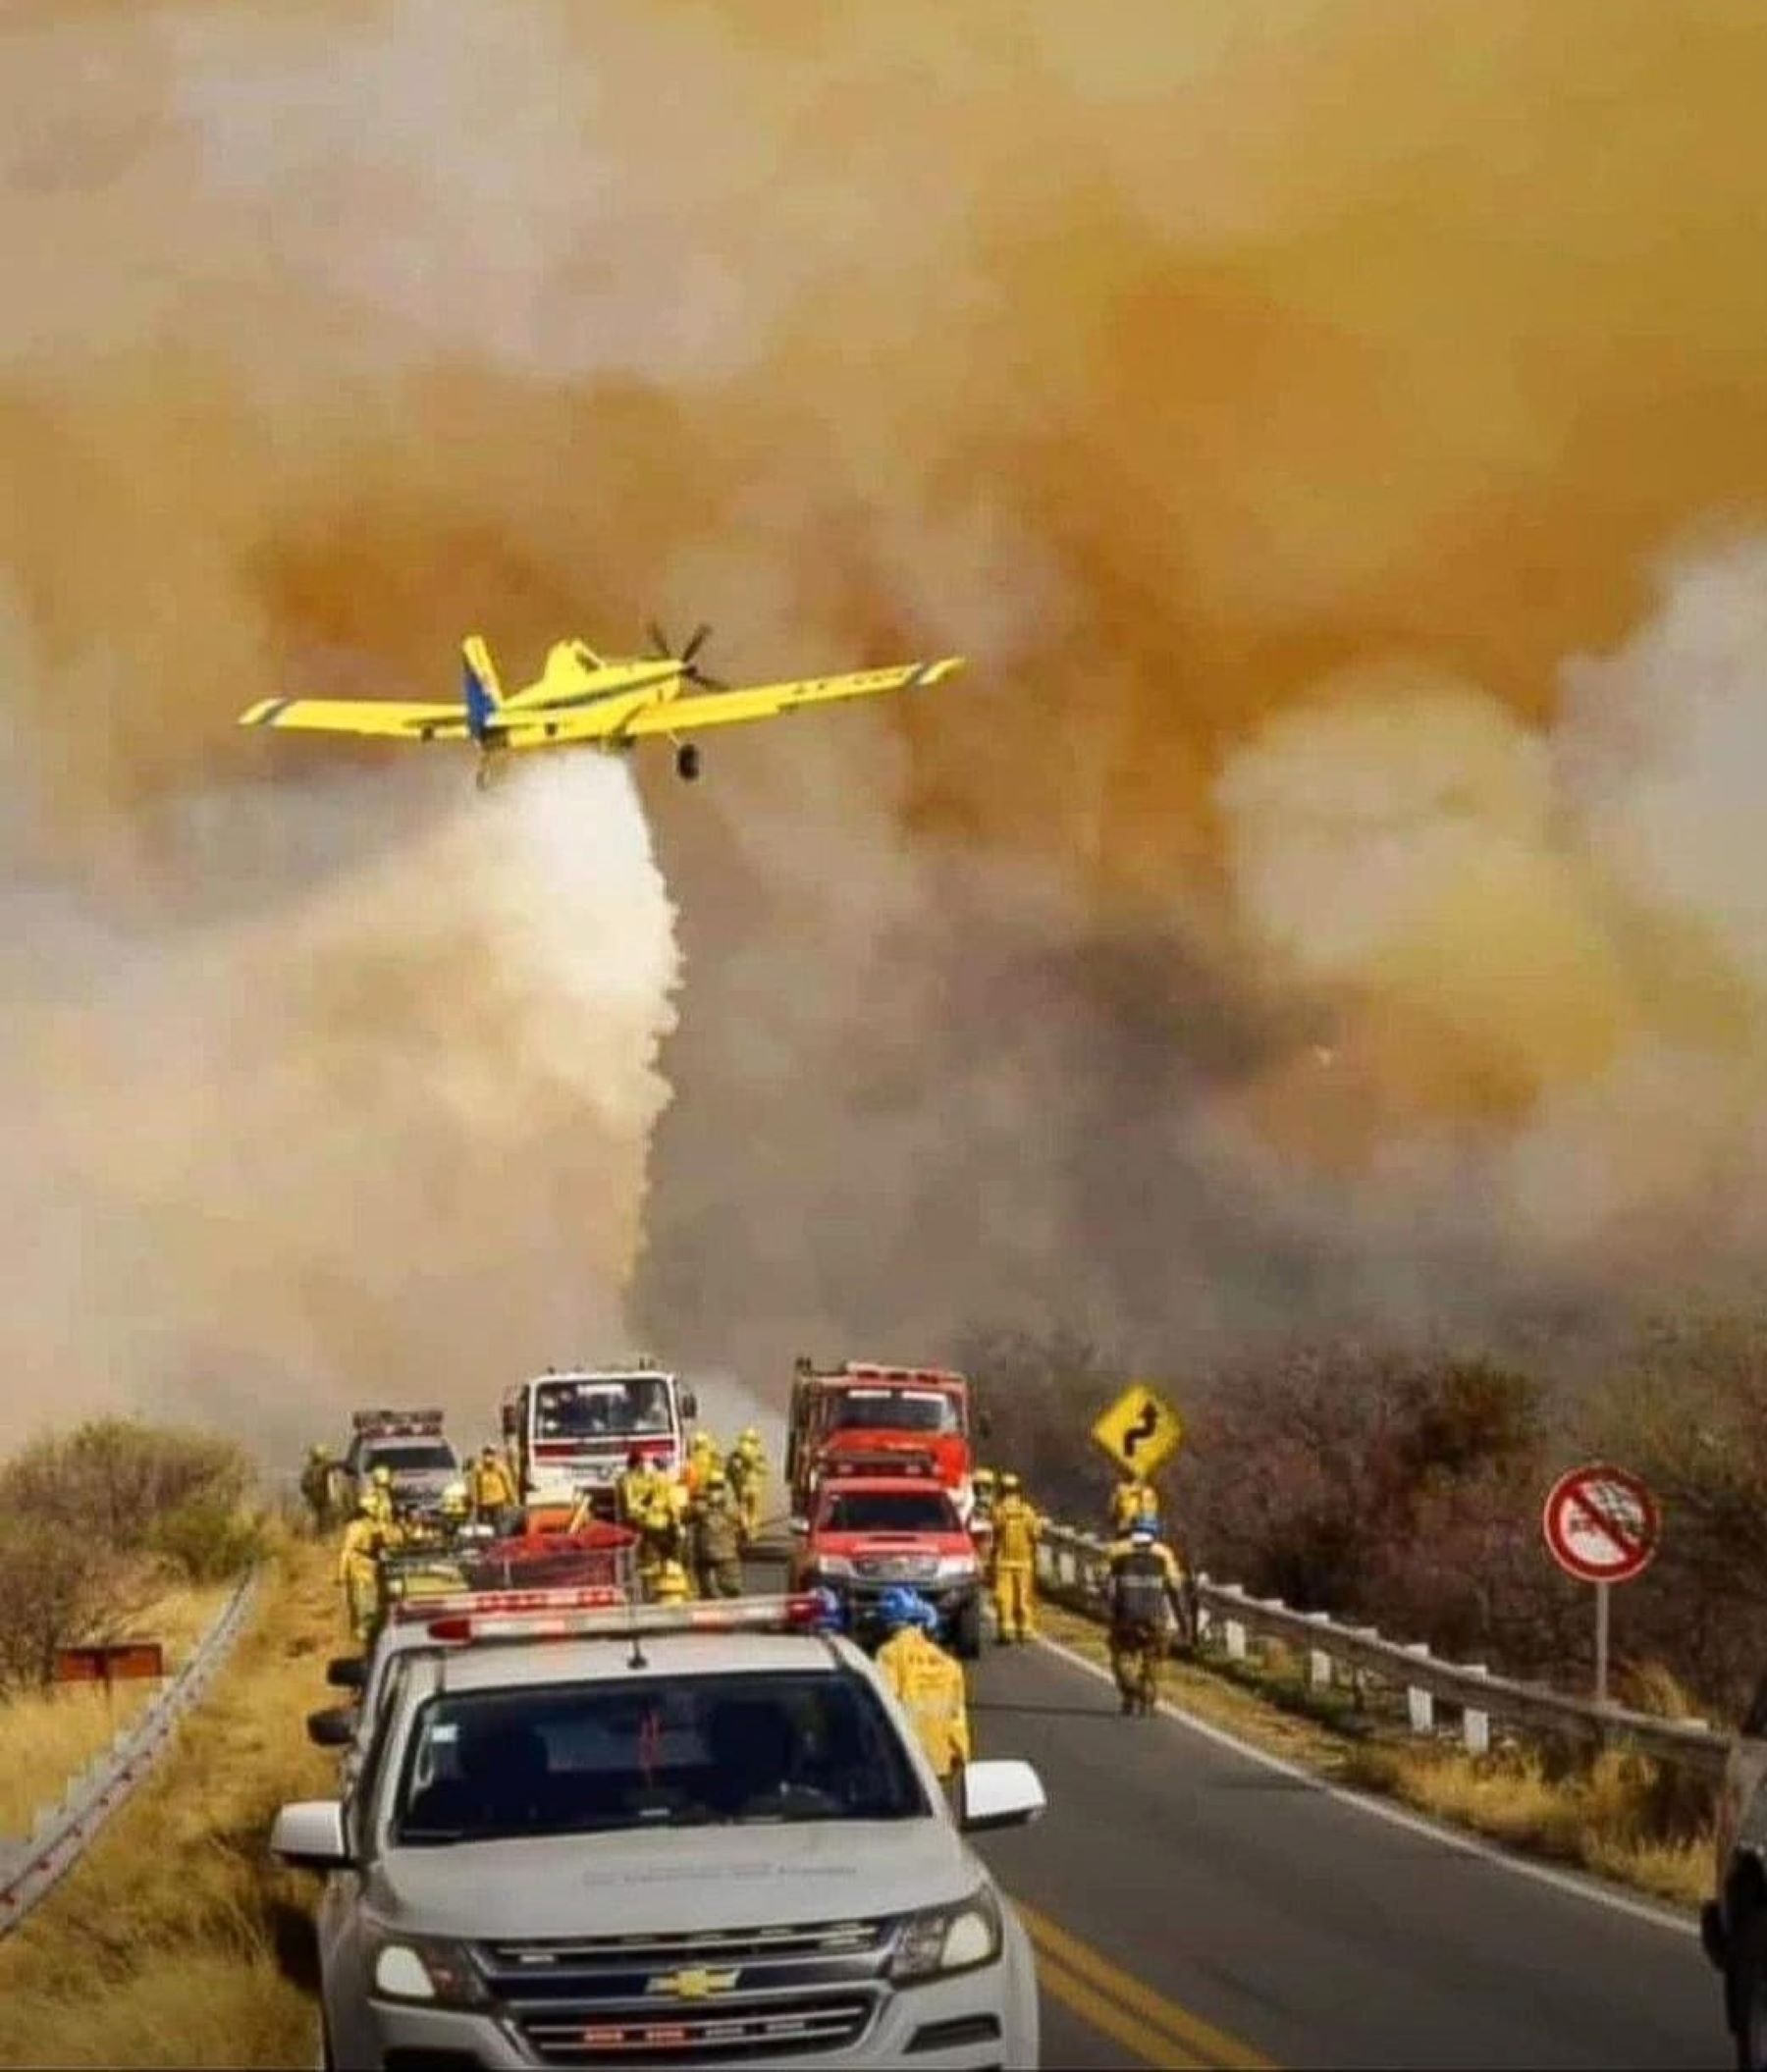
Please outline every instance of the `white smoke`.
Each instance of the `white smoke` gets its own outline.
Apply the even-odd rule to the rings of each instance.
[[[0,1316],[12,1430],[84,1407],[180,1402],[267,1442],[331,1430],[349,1402],[435,1400],[475,1425],[518,1372],[623,1341],[623,1292],[639,1246],[649,1134],[669,1095],[656,1057],[672,1021],[673,919],[627,770],[589,755],[515,770],[488,795],[472,791],[466,764],[320,782],[293,771],[276,790],[206,794],[185,831],[177,918],[126,919],[54,888],[9,897],[0,1071],[19,1093],[6,1130],[9,1300]],[[313,833],[340,816],[361,831],[402,804],[404,824],[389,844],[315,869]],[[205,892],[205,856],[226,874]]]

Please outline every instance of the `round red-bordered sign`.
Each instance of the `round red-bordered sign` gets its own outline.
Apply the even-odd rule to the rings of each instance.
[[[1638,1477],[1608,1463],[1597,1462],[1576,1467],[1561,1476],[1548,1493],[1543,1510],[1543,1529],[1548,1549],[1559,1566],[1576,1578],[1592,1582],[1620,1582],[1639,1575],[1655,1554],[1660,1531],[1660,1514],[1653,1496]]]

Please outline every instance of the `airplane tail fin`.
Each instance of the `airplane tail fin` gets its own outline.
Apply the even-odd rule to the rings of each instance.
[[[503,705],[503,694],[497,671],[486,642],[480,635],[470,635],[462,642],[463,695],[469,730],[475,740],[483,741],[490,721]]]

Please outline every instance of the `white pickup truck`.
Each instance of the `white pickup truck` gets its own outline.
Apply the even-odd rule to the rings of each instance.
[[[897,1702],[854,1644],[811,1628],[814,1600],[790,1598],[614,1611],[451,1611],[433,1620],[429,1649],[406,1647],[347,1799],[284,1807],[270,1844],[284,1862],[330,1874],[319,1912],[325,2063],[342,2066],[826,2065],[1035,2066],[1040,2048],[1035,1966],[1025,1930],[963,1835],[1037,1818],[1045,1803],[1036,1772],[1020,1761],[976,1762],[961,1778],[955,1814]]]

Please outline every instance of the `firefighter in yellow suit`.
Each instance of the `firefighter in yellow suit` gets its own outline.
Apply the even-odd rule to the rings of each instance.
[[[1151,1522],[1157,1529],[1159,1510],[1157,1493],[1133,1467],[1125,1466],[1120,1469],[1119,1479],[1112,1492],[1109,1510],[1109,1525],[1112,1536],[1125,1536],[1140,1522]]]
[[[993,1508],[993,1561],[994,1594],[1000,1641],[1027,1641],[1035,1635],[1035,1555],[1042,1528],[1041,1518],[1023,1495],[1019,1475],[1009,1471],[999,1475],[999,1495]]]
[[[910,1717],[918,1738],[936,1774],[942,1780],[949,1780],[972,1757],[964,1674],[960,1664],[938,1646],[932,1636],[937,1622],[934,1609],[910,1589],[891,1588],[880,1599],[879,1616],[889,1636],[877,1652],[876,1661],[881,1675]]]
[[[340,1549],[337,1581],[344,1587],[352,1637],[365,1645],[371,1637],[381,1610],[380,1555],[386,1549],[389,1533],[371,1494],[366,1489],[357,1501],[356,1512],[345,1531]]]

